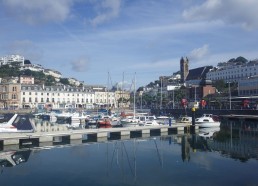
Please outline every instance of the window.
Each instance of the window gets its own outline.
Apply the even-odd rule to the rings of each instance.
[[[12,94],[12,99],[16,99],[16,94]]]

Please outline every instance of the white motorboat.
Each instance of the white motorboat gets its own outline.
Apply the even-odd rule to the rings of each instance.
[[[192,122],[192,117],[188,116],[180,116],[176,122],[177,123],[191,124]]]
[[[6,122],[0,123],[0,132],[17,132],[17,129],[13,124],[16,119],[18,115],[19,114],[14,114],[10,120]]]
[[[155,126],[160,124],[156,121],[156,117],[154,116],[149,116],[142,115],[134,117],[139,120],[139,125],[142,126]]]
[[[5,132],[33,132],[34,130],[34,129],[30,120],[27,115],[21,115],[15,114],[6,122],[0,123],[0,133]]]
[[[171,124],[176,122],[174,118],[174,117],[163,116],[159,116],[156,118],[156,122],[161,125],[169,125],[170,120],[171,120]]]
[[[201,127],[205,128],[214,127],[220,127],[220,124],[219,117],[215,115],[209,114],[203,114],[201,117],[197,118],[196,117],[195,124],[195,125],[200,127],[201,129]]]
[[[137,118],[133,116],[127,116],[127,117],[120,120],[121,125],[124,127],[135,127],[139,126],[140,120],[139,119],[135,119]]]

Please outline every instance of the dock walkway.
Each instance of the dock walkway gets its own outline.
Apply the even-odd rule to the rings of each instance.
[[[40,146],[41,143],[50,143],[48,144],[61,143],[67,141],[79,140],[80,142],[84,141],[88,141],[93,139],[97,141],[105,141],[115,139],[128,139],[138,137],[149,137],[155,135],[161,135],[163,134],[168,135],[168,133],[183,133],[187,131],[199,129],[199,126],[192,126],[188,124],[174,124],[171,126],[166,125],[152,126],[131,127],[113,128],[86,129],[73,130],[61,131],[50,131],[46,132],[38,131],[31,133],[0,133],[0,146],[13,145],[24,145],[28,144],[36,146]]]

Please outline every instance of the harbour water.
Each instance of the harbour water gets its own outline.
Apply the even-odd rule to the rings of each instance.
[[[207,185],[211,186],[216,185],[258,185],[258,179],[257,175],[258,165],[258,141],[257,128],[254,122],[246,122],[243,126],[252,126],[245,128],[234,122],[228,122],[218,131],[198,131],[194,134],[187,133],[181,134],[170,134],[159,136],[154,135],[147,138],[139,138],[137,137],[126,140],[114,140],[99,142],[70,142],[66,144],[58,144],[54,146],[33,147],[29,146],[21,146],[18,148],[13,148],[9,147],[10,150],[4,150],[0,151],[0,162],[1,166],[0,175],[1,185],[7,186],[38,185],[36,186],[57,185],[67,186],[76,185],[118,185],[162,186],[171,185]]]

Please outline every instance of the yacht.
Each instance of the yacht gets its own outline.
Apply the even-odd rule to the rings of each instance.
[[[33,132],[34,130],[34,129],[30,120],[28,116],[26,115],[21,115],[15,114],[6,122],[4,122],[0,123],[0,133],[5,132]]]
[[[215,115],[209,114],[204,114],[200,117],[195,119],[195,125],[200,127],[200,128],[202,127],[204,128],[208,127],[206,128],[213,127],[220,127],[220,124],[219,117]]]
[[[192,122],[192,117],[188,116],[180,116],[177,121],[176,123],[178,123],[191,124]]]

